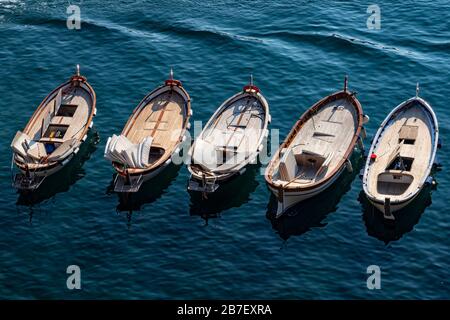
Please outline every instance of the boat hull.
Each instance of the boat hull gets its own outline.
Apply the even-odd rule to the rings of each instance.
[[[55,165],[50,166],[47,168],[42,169],[33,171],[33,175],[39,177],[49,176],[54,174],[59,171],[73,158],[75,154],[71,154],[73,155],[68,156],[64,161]],[[21,167],[19,167],[21,174],[25,175],[28,173]]]
[[[363,150],[363,140],[366,136],[362,125],[369,120],[363,113],[361,105],[353,93],[348,92],[346,82],[343,90],[332,94],[320,100],[307,110],[303,114],[295,124],[286,138],[270,161],[265,172],[265,179],[269,188],[278,200],[277,217],[281,216],[286,210],[298,203],[319,194],[335,183],[344,170],[353,171],[350,159],[354,151],[358,148]],[[300,165],[298,159],[293,156],[292,149],[301,145],[314,145],[318,143],[312,140],[312,134],[308,134],[308,130],[315,130],[314,118],[323,110],[329,110],[333,108],[330,116],[324,119],[329,119],[335,110],[348,110],[351,115],[346,118],[342,117],[339,123],[347,119],[345,123],[352,128],[353,135],[341,133],[346,131],[336,129],[330,130],[323,129],[323,133],[318,130],[318,135],[325,136],[329,134],[332,138],[330,147],[323,148],[317,152],[311,151],[306,154],[317,154],[322,155],[322,159],[304,160]],[[310,173],[301,185],[296,172],[299,166],[305,166],[306,161],[326,163],[327,175],[316,181],[317,174],[325,167],[321,166],[314,175]],[[288,165],[284,162],[283,173],[280,169],[282,158],[290,153],[292,158]],[[336,109],[335,101],[339,101],[341,109]],[[339,156],[332,158],[336,152]],[[328,171],[331,160],[333,164]],[[308,127],[309,122],[312,121],[312,125]],[[300,135],[302,141],[297,141]],[[340,134],[340,138],[333,139]]]
[[[316,188],[310,190],[300,191],[292,191],[292,192],[285,190],[282,191],[282,195],[280,198],[280,189],[276,188],[275,189],[272,185],[268,185],[270,191],[274,194],[277,199],[277,207],[276,218],[277,218],[284,214],[287,210],[291,208],[297,204],[303,201],[313,197],[324,191],[332,185],[341,175],[345,168],[344,166],[330,179],[325,183],[321,185]]]
[[[366,195],[366,196],[369,201],[379,212],[379,213],[383,214],[383,217],[388,220],[395,220],[393,213],[398,211],[404,208],[410,204],[421,192],[424,186],[422,186],[422,188],[418,190],[417,191],[413,196],[403,201],[399,202],[390,203],[388,211],[386,209],[385,202],[377,199],[374,199]]]
[[[189,191],[212,193],[216,191],[222,183],[229,181],[235,177],[244,173],[249,165],[253,165],[258,163],[258,157],[266,145],[269,134],[268,127],[271,121],[268,102],[256,86],[245,86],[243,91],[236,94],[226,100],[214,113],[207,123],[197,139],[193,144],[189,152],[189,159],[187,167],[191,175],[187,187]],[[214,125],[218,120],[229,108],[231,104],[249,97],[256,98],[264,114],[264,119],[261,127],[256,128],[257,132],[257,137],[252,145],[257,147],[251,150],[245,158],[227,169],[216,171],[208,169],[208,165],[200,161],[196,164],[193,160],[195,157],[195,151],[199,140],[201,140],[205,133],[215,129]],[[227,134],[232,134],[237,131],[228,129]],[[248,131],[243,134],[248,135]],[[239,118],[244,114],[242,112]],[[247,127],[243,130],[248,130]]]
[[[236,176],[241,175],[246,172],[246,166],[242,167],[240,171],[232,173],[225,175],[215,177],[214,183],[209,186],[204,186],[202,178],[193,172],[189,165],[188,168],[191,174],[188,184],[188,191],[200,192],[213,193],[219,188],[221,184],[225,183],[235,178]],[[247,164],[250,165],[252,164]]]
[[[370,203],[383,215],[385,219],[391,220],[395,220],[393,213],[400,210],[410,204],[418,195],[424,187],[432,181],[431,172],[435,159],[438,147],[439,135],[438,124],[436,116],[430,105],[424,100],[417,96],[404,101],[392,110],[381,124],[374,138],[371,146],[369,150],[370,157],[367,158],[362,178],[363,180],[363,189],[366,196]],[[426,169],[422,174],[413,178],[419,181],[417,186],[409,193],[404,190],[405,196],[386,194],[380,195],[373,192],[374,188],[370,189],[369,184],[369,179],[374,161],[378,161],[376,156],[378,145],[382,143],[382,139],[389,127],[390,123],[396,120],[397,114],[407,108],[414,103],[419,103],[422,109],[428,113],[430,118],[430,143],[431,147],[429,159]],[[383,171],[374,171],[379,176]],[[386,199],[390,199],[389,204],[385,204]],[[374,159],[371,155],[375,155]]]
[[[373,201],[369,199],[369,200],[375,208],[376,208],[383,214],[384,218],[394,220],[392,217],[392,214],[387,214],[389,213],[385,211],[385,207],[384,203],[381,204],[377,202]],[[390,205],[390,212],[393,213],[407,206],[413,199],[407,201]]]
[[[184,150],[185,143],[189,136],[190,120],[192,113],[189,95],[182,85],[178,80],[169,79],[162,85],[147,94],[134,110],[126,123],[122,133],[125,137],[134,136],[137,131],[141,126],[135,124],[139,121],[142,126],[142,118],[146,118],[145,123],[152,117],[157,120],[157,125],[154,125],[152,138],[153,140],[152,144],[158,145],[163,151],[163,155],[146,166],[135,167],[133,166],[128,167],[122,163],[112,161],[112,165],[117,174],[114,184],[114,191],[123,193],[138,192],[143,183],[150,180],[156,176],[168,166],[172,161],[173,156],[181,154]],[[171,121],[181,121],[174,127],[170,128],[171,136],[167,137],[161,132],[166,130],[157,131],[157,126],[165,113],[171,112],[172,116]],[[180,113],[164,108],[159,109],[151,107],[159,97],[165,97],[168,103],[173,104],[175,108],[180,109]],[[183,119],[173,118],[174,114],[181,114]],[[172,98],[172,92],[176,92],[178,99]],[[148,110],[163,110],[160,114],[155,111],[149,112]],[[150,135],[145,136],[141,136],[136,143]],[[171,140],[169,144],[164,144],[168,139]],[[176,139],[172,138],[176,135]]]
[[[35,160],[31,162],[21,154],[17,153],[17,149],[13,154],[11,170],[14,163],[19,172],[15,174],[14,179],[12,183],[15,188],[22,190],[34,190],[42,183],[43,179],[58,172],[62,169],[73,159],[87,139],[90,132],[94,124],[94,118],[97,112],[96,105],[96,95],[94,90],[85,77],[78,74],[73,76],[67,81],[57,87],[49,94],[46,97],[37,108],[24,129],[23,132],[32,136],[36,136],[35,128],[45,111],[52,105],[51,102],[57,100],[61,97],[63,90],[70,90],[74,88],[81,88],[84,93],[79,95],[89,99],[85,106],[87,113],[82,119],[84,124],[72,137],[77,142],[66,156],[52,159],[51,154],[44,157],[42,155],[39,161]],[[38,142],[43,138],[47,138],[46,142],[63,144],[66,140],[57,141],[47,137],[41,137]],[[69,131],[77,122],[66,125]],[[60,115],[53,114],[51,119]],[[55,124],[47,122],[47,126]],[[56,113],[55,108],[54,106],[53,113]],[[77,108],[83,106],[81,103]],[[73,113],[70,117],[75,117]],[[61,115],[61,117],[65,117],[67,115]],[[42,123],[45,122],[43,117]]]

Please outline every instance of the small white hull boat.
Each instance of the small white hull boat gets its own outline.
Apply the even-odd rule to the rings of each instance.
[[[33,190],[39,187],[46,177],[55,173],[65,166],[78,152],[82,143],[86,140],[89,130],[93,125],[93,118],[96,113],[96,96],[93,89],[84,77],[79,74],[79,66],[77,66],[77,73],[50,93],[39,106],[22,132],[18,131],[11,144],[13,151],[12,161],[22,173],[14,175],[13,186],[18,189]],[[13,163],[11,169],[13,170]]]
[[[252,78],[250,84],[244,87],[242,91],[229,98],[217,109],[193,144],[189,152],[189,160],[188,169],[191,174],[188,190],[209,193],[216,191],[222,183],[237,175],[244,173],[247,165],[257,163],[259,154],[264,147],[265,140],[268,136],[268,126],[270,122],[269,106],[266,100],[257,87],[253,85]]]
[[[164,84],[151,92],[144,98],[134,110],[120,135],[114,135],[107,140],[104,157],[111,161],[114,168],[117,173],[114,185],[114,192],[137,192],[143,183],[154,177],[170,164],[174,154],[180,153],[180,144],[186,140],[186,134],[189,127],[189,119],[192,114],[190,98],[180,81],[173,79],[173,72],[171,71],[169,80],[166,80]]]
[[[353,93],[347,91],[347,77],[343,90],[326,97],[316,103],[302,115],[272,158],[266,169],[265,178],[269,188],[276,197],[278,202],[276,217],[280,216],[287,210],[296,204],[320,193],[325,190],[335,182],[345,169],[353,171],[350,158],[357,144],[363,149],[362,141],[364,137],[363,123],[367,121],[368,117],[363,115],[362,107]]]
[[[417,87],[417,96],[405,101],[392,110],[380,126],[373,140],[365,166],[363,176],[363,189],[370,202],[383,214],[386,219],[395,220],[393,213],[408,205],[419,193],[425,184],[432,181],[430,174],[435,161],[439,135],[437,118],[430,105],[423,99],[419,97]]]

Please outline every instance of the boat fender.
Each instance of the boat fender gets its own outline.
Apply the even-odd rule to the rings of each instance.
[[[432,179],[431,186],[432,190],[436,190],[437,188],[437,181],[434,179]]]
[[[87,135],[86,133],[82,139],[83,142],[86,141]]]
[[[349,173],[352,173],[353,172],[353,168],[350,160],[348,158],[346,161],[346,168]]]
[[[367,124],[370,120],[370,117],[368,115],[364,114],[363,115],[363,124]]]
[[[442,148],[442,145],[441,138],[438,139],[437,148],[440,149]]]
[[[90,129],[93,127],[94,121],[92,121],[89,126]]]
[[[268,114],[268,123],[271,123],[272,119],[270,114]]]
[[[165,162],[164,166],[165,164],[165,166],[170,164],[171,163],[171,159],[170,158]]]
[[[242,168],[239,172],[240,175],[243,175],[245,173],[246,169],[247,168]]]
[[[442,169],[442,164],[440,162],[436,161],[435,161],[433,165],[433,169],[435,169],[437,171],[441,171]]]
[[[193,111],[191,108],[189,111],[189,116],[192,117],[193,115]]]
[[[188,122],[187,126],[186,126],[188,130],[191,128],[191,124],[192,123]]]
[[[96,116],[97,112],[97,109],[95,108],[94,107],[93,116]]]
[[[182,136],[181,142],[185,142],[187,138],[186,135],[186,134]]]

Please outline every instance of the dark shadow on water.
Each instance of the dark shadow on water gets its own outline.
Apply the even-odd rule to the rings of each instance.
[[[383,214],[370,203],[365,195],[364,191],[360,192],[358,200],[360,201],[363,211],[363,215],[362,215],[367,231],[368,235],[376,238],[387,244],[392,241],[397,241],[405,234],[413,230],[414,226],[419,222],[420,218],[425,210],[432,202],[431,197],[432,187],[429,185],[424,187],[417,197],[408,205],[402,209],[393,213],[395,217],[395,221],[392,221],[384,219]]]
[[[82,165],[87,161],[96,150],[99,139],[98,133],[94,129],[89,132],[87,139],[80,147],[79,152],[71,159],[69,163],[60,170],[46,178],[39,187],[39,188],[33,191],[18,191],[19,195],[16,204],[20,206],[26,206],[30,207],[30,216],[33,211],[32,207],[54,197],[56,194],[66,192],[70,189],[70,187],[85,176],[85,172]]]
[[[352,157],[353,172],[350,172],[346,169],[333,185],[321,193],[311,198],[301,202],[289,209],[279,218],[275,218],[277,207],[277,201],[273,193],[268,204],[266,216],[271,222],[273,228],[284,241],[288,240],[292,236],[300,236],[315,227],[323,227],[327,224],[322,222],[329,214],[336,211],[342,196],[350,190],[352,182],[362,166],[362,157],[360,152],[356,151]]]
[[[119,213],[126,212],[128,225],[130,224],[133,211],[140,211],[143,205],[152,203],[161,197],[166,191],[178,174],[181,167],[171,163],[168,167],[164,168],[160,173],[148,181],[144,182],[141,186],[138,192],[132,193],[116,193],[118,198],[118,204],[115,210]],[[106,194],[114,194],[114,184],[115,174],[107,190]]]
[[[241,206],[249,201],[251,193],[255,191],[259,183],[257,182],[256,177],[260,169],[260,165],[250,165],[243,174],[232,178],[232,179],[220,185],[216,192],[208,194],[205,200],[200,192],[189,192],[190,196],[190,216],[198,216],[205,220],[207,225],[210,218],[215,218],[220,217],[220,213],[231,208],[236,208]]]

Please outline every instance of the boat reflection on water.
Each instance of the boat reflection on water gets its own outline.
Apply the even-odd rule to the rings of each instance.
[[[272,195],[268,205],[266,217],[271,221],[273,229],[277,232],[282,239],[286,241],[292,236],[298,236],[303,234],[315,227],[323,227],[327,224],[322,222],[328,214],[336,211],[338,203],[344,194],[350,190],[351,184],[361,167],[363,158],[360,151],[355,151],[352,157],[351,163],[354,171],[350,172],[346,169],[333,185],[324,191],[317,195],[301,202],[289,209],[280,217],[276,219],[277,205],[276,197]]]
[[[418,223],[422,214],[425,210],[432,202],[431,195],[433,188],[431,185],[426,185],[412,202],[400,210],[394,213],[395,220],[390,220],[384,219],[383,214],[370,203],[362,190],[358,199],[362,205],[363,213],[363,219],[365,223],[368,235],[376,238],[387,244],[392,241],[398,240],[405,234],[413,230],[414,226]]]
[[[80,147],[79,151],[70,161],[67,165],[57,172],[47,177],[37,189],[33,190],[18,190],[19,196],[16,205],[31,207],[44,201],[50,199],[59,193],[66,192],[70,189],[70,187],[85,176],[85,172],[82,165],[88,160],[96,149],[99,141],[99,136],[97,131],[93,128],[89,133],[86,141]]]
[[[144,182],[141,186],[138,192],[128,192],[118,193],[114,192],[114,188],[115,174],[107,190],[107,194],[111,194],[116,193],[118,197],[118,203],[116,210],[118,213],[123,212],[127,212],[127,223],[130,224],[133,211],[140,211],[143,205],[152,203],[161,197],[166,191],[178,174],[181,166],[178,166],[171,163],[162,171],[150,180]]]
[[[201,192],[193,191],[189,191],[190,197],[190,216],[200,216],[208,224],[208,219],[220,217],[220,213],[231,208],[239,207],[249,201],[251,192],[254,192],[259,184],[256,179],[256,175],[260,169],[260,165],[249,165],[243,174],[235,177],[228,181],[221,184],[219,188],[213,193],[206,194],[206,199]]]

